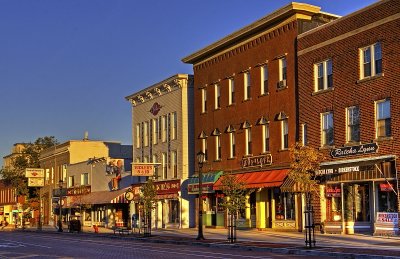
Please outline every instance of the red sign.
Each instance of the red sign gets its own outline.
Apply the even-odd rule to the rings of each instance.
[[[331,186],[326,188],[326,197],[341,197],[341,189],[337,186]]]
[[[156,186],[157,195],[167,194],[178,193],[181,189],[180,180],[172,180],[170,181],[154,182],[155,188]]]
[[[157,115],[160,110],[161,110],[162,106],[160,105],[156,102],[156,104],[155,102],[150,110],[151,113],[155,116]]]
[[[383,183],[378,186],[380,186],[380,190],[383,192],[389,192],[393,191],[393,186],[391,184],[387,183],[383,184]]]

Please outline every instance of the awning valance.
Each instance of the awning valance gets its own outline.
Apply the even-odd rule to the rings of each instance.
[[[340,166],[348,164],[355,164],[353,163],[362,164],[373,164],[384,161],[391,161],[396,159],[396,155],[385,155],[383,156],[376,156],[366,157],[353,159],[349,159],[343,160],[345,159],[340,160],[336,160],[325,162],[320,163],[320,167],[326,168],[327,167],[331,167]]]
[[[218,172],[214,172],[204,173],[202,176],[202,187],[203,193],[212,193],[214,192],[213,187],[214,184],[219,178],[222,175],[223,171],[216,171]],[[198,177],[193,177],[189,179],[188,188],[188,194],[198,194],[199,190],[199,181]]]
[[[233,175],[236,179],[236,181],[244,183],[245,188],[253,188],[274,187],[280,187],[288,173],[289,169],[282,169],[280,170],[274,170],[258,172],[254,172],[234,174]],[[222,180],[224,176],[222,176],[214,185],[214,190],[222,190]]]
[[[302,188],[303,189],[301,184],[288,177],[287,177],[282,184],[280,188],[282,192],[291,192],[293,193],[298,192],[302,192]]]
[[[92,192],[86,195],[82,196],[80,200],[81,204],[102,204],[121,203],[125,203],[129,202],[125,200],[125,193],[127,190],[127,188],[125,189],[114,191],[104,191]]]

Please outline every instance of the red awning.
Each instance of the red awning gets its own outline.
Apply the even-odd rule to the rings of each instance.
[[[236,181],[244,183],[245,188],[253,188],[272,187],[276,187],[280,186],[283,182],[288,173],[289,169],[283,169],[281,170],[274,170],[258,172],[254,172],[234,174],[233,175],[236,179]],[[222,181],[224,177],[222,175],[214,185],[214,190],[220,190],[222,186]]]

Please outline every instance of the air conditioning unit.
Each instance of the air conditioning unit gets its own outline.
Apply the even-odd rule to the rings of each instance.
[[[278,82],[278,88],[283,88],[287,86],[286,81],[287,80],[282,80]]]

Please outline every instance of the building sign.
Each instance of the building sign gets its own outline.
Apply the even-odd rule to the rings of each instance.
[[[89,194],[91,191],[91,186],[77,186],[79,187],[75,187],[69,188],[67,190],[67,196],[76,196]]]
[[[242,158],[241,164],[243,168],[254,167],[260,167],[267,166],[272,164],[272,155],[270,154],[265,154],[267,155],[254,156],[250,157],[246,157]]]
[[[31,187],[43,187],[44,185],[44,178],[28,178],[28,186]]]
[[[376,221],[378,223],[391,223],[398,224],[398,213],[381,212],[377,212],[377,216]]]
[[[214,193],[213,187],[214,183],[202,183],[202,193]],[[189,184],[188,187],[188,194],[198,194],[199,192],[199,184]]]
[[[4,213],[4,207],[0,207],[0,215],[3,215]]]
[[[326,189],[326,197],[341,197],[341,190],[339,186],[328,186]]]
[[[161,110],[162,106],[156,102],[155,102],[152,107],[151,106],[150,113],[151,113],[155,116],[157,115],[160,110]]]
[[[44,169],[36,168],[26,168],[25,171],[25,177],[32,178],[44,178]]]
[[[152,163],[134,163],[136,164],[132,164],[132,176],[153,176],[154,174],[154,166],[156,166]]]
[[[158,182],[154,182],[155,188],[156,186],[156,191],[158,195],[165,194],[178,193],[181,189],[181,187],[180,180],[174,180],[172,181],[166,181]]]
[[[340,174],[350,172],[358,172],[360,171],[359,166],[351,166],[349,167],[332,168],[328,169],[321,169],[316,172],[316,175],[325,175],[336,174]]]
[[[330,153],[332,158],[338,158],[350,156],[355,155],[360,155],[367,154],[376,153],[378,149],[378,145],[375,143],[368,143],[370,144],[366,144],[354,146],[344,147],[340,148],[332,149]]]
[[[388,183],[381,183],[380,185],[379,183],[380,191],[385,192],[390,192],[394,190],[392,185]]]

